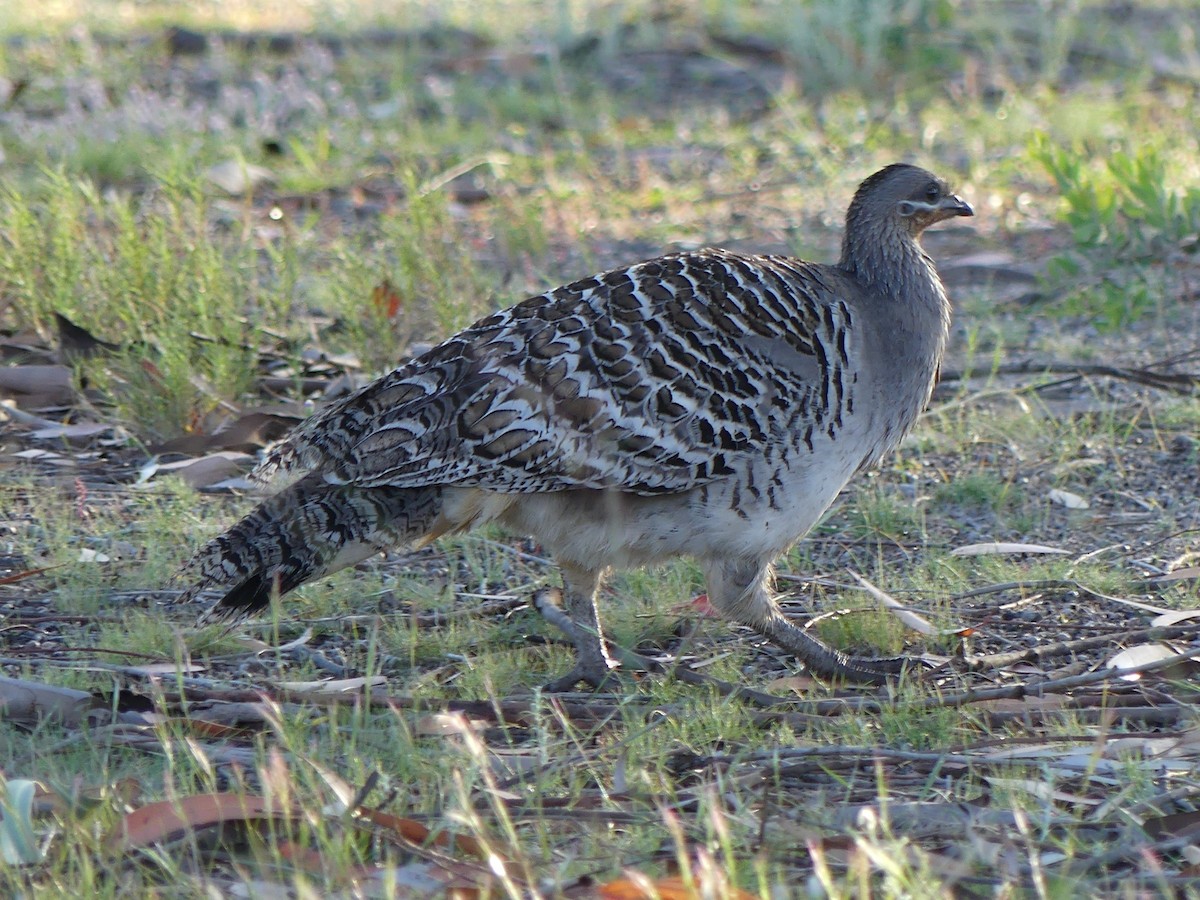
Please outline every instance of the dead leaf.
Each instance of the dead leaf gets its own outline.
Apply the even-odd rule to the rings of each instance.
[[[38,440],[81,440],[111,431],[115,427],[109,424],[86,422],[56,425],[31,431],[29,437]]]
[[[355,880],[355,896],[411,898],[445,898],[449,900],[472,900],[476,898],[498,896],[506,892],[496,892],[496,875],[480,865],[441,859],[435,861],[411,863],[407,865],[379,867],[372,872],[359,874]],[[510,874],[509,879],[519,885],[519,881]]]
[[[1094,806],[1103,802],[1101,798],[1093,798],[1056,789],[1052,784],[1042,780],[983,775],[984,779],[991,786],[1029,794],[1046,803],[1054,802],[1075,805]]]
[[[319,681],[291,682],[276,682],[276,688],[294,693],[330,695],[343,695],[354,692],[359,692],[366,688],[371,688],[385,686],[387,682],[386,676],[378,675],[377,676]]]
[[[1151,581],[1157,583],[1170,582],[1182,580],[1200,579],[1200,566],[1188,566],[1179,568],[1160,576],[1151,579]]]
[[[255,654],[272,649],[271,645],[259,639],[243,634],[234,635],[233,643],[242,649],[247,650]]]
[[[810,676],[802,675],[777,678],[768,683],[767,688],[771,693],[792,692],[801,696],[809,696],[819,684]]]
[[[49,566],[33,569],[11,574],[0,578],[0,585],[6,585],[15,583],[30,577],[33,577],[53,569],[58,568],[64,564],[58,564]]]
[[[510,779],[520,775],[527,775],[540,771],[545,765],[540,750],[489,750],[487,755],[490,770],[503,779]],[[618,780],[617,773],[614,772],[614,782],[613,793],[622,793],[625,791],[615,786]],[[519,800],[522,796],[514,794],[512,800]],[[496,796],[498,792],[491,792],[491,796]]]
[[[313,631],[312,627],[306,627],[304,631],[297,637],[274,648],[266,645],[264,649],[272,649],[276,652],[286,652],[307,645],[313,636]]]
[[[31,461],[37,460],[48,461],[66,461],[64,457],[60,454],[49,451],[38,449],[30,449],[10,454],[15,458]]]
[[[51,406],[70,402],[74,397],[71,368],[59,365],[19,365],[0,367],[0,392],[13,395],[27,407],[33,406],[29,399],[34,396],[38,397],[38,405]]]
[[[652,880],[638,872],[628,871],[626,877],[599,885],[598,894],[604,900],[697,900],[710,894],[699,885],[690,884],[680,876],[671,876]],[[713,895],[743,900],[753,900],[753,895],[739,889],[723,886],[721,890]]]
[[[67,362],[92,356],[104,352],[114,352],[121,349],[119,345],[101,340],[60,313],[54,313],[62,362]]]
[[[707,593],[702,593],[695,596],[691,600],[676,604],[671,607],[670,612],[679,615],[699,616],[706,618],[724,618],[710,601]]]
[[[1069,491],[1058,489],[1050,489],[1048,496],[1051,502],[1069,509],[1078,510],[1085,510],[1090,508],[1090,504],[1084,497]]]
[[[71,728],[79,724],[93,705],[92,694],[83,691],[21,679],[0,677],[0,714],[7,719],[29,722],[50,719]]]
[[[356,813],[357,817],[392,832],[408,842],[423,845],[430,841],[434,846],[445,847],[453,847],[459,851],[486,860],[494,854],[478,840],[472,836],[441,831],[435,833],[425,825],[415,820],[366,807],[359,807]]]
[[[282,840],[276,846],[281,857],[297,868],[312,873],[320,873],[328,871],[328,863],[317,848],[307,847],[290,840]]]
[[[1133,669],[1163,660],[1180,657],[1180,664],[1187,662],[1178,651],[1163,643],[1144,643],[1127,648],[1108,660],[1106,666],[1115,670]],[[1124,680],[1135,681],[1141,679],[1141,672],[1132,672],[1121,676]],[[1169,677],[1175,666],[1165,671],[1159,669],[1159,674],[1164,674]]]
[[[967,545],[950,550],[950,556],[964,556],[1012,554],[1068,554],[1067,550],[1036,544],[1000,542],[987,542]]]
[[[931,635],[936,635],[940,632],[923,617],[908,609],[902,604],[852,570],[851,574],[863,589],[867,591],[898,619],[909,628],[922,634]]]
[[[292,814],[273,808],[266,797],[235,793],[215,793],[195,795],[152,803],[128,813],[118,828],[108,839],[110,849],[118,851],[144,847],[178,838],[187,832],[206,828],[227,822],[245,822],[288,819]]]
[[[254,459],[251,455],[235,451],[224,450],[196,459],[179,460],[168,463],[153,462],[143,467],[139,474],[138,483],[143,483],[160,474],[170,474],[178,477],[193,488],[199,488],[223,481],[244,471]]]
[[[1169,837],[1179,837],[1193,835],[1200,831],[1200,811],[1193,810],[1184,812],[1170,814],[1146,819],[1142,826],[1151,839],[1159,840]]]
[[[371,296],[371,302],[374,309],[390,320],[395,318],[400,311],[403,303],[402,296],[389,279],[386,278],[373,288]]]
[[[29,426],[33,428],[47,428],[57,426],[58,422],[49,420],[24,411],[17,407],[16,402],[11,398],[0,401],[0,422],[13,422]]]
[[[1157,616],[1151,621],[1151,625],[1155,627],[1169,627],[1195,618],[1200,617],[1200,609],[1191,609],[1167,611]]]
[[[138,673],[147,676],[157,676],[162,675],[173,676],[177,674],[193,674],[205,671],[206,667],[200,664],[176,662],[162,662],[160,663],[149,663],[137,665],[129,665],[125,667],[126,671]]]

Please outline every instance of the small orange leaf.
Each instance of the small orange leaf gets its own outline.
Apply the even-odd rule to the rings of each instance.
[[[15,583],[27,578],[35,576],[59,567],[63,564],[56,564],[54,565],[32,569],[13,574],[0,578],[0,585],[5,585]]]
[[[385,278],[372,290],[371,301],[375,309],[389,319],[394,319],[401,309],[403,302],[402,296],[389,279]]]
[[[277,809],[272,809],[269,801],[264,797],[234,793],[215,793],[189,796],[175,800],[166,800],[148,804],[127,814],[118,830],[110,836],[109,843],[113,849],[132,849],[170,840],[190,831],[210,827],[226,822],[243,821],[256,821],[288,818],[289,814]]]
[[[603,884],[598,889],[599,896],[605,900],[653,900],[657,898],[664,900],[698,900],[704,895],[679,876],[671,876],[651,881],[644,877],[627,877]],[[753,895],[741,890],[731,888],[722,892],[722,896],[731,897],[737,900],[754,900]]]
[[[424,844],[430,839],[431,831],[427,826],[414,820],[378,810],[360,806],[356,812],[359,817],[381,827],[391,830],[407,841],[418,844]],[[445,848],[452,843],[455,849],[482,859],[487,859],[490,854],[480,842],[471,836],[440,831],[433,837],[433,845]]]

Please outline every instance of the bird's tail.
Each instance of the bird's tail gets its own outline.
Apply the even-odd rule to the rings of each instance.
[[[368,488],[330,484],[317,475],[309,475],[269,498],[229,530],[208,542],[182,569],[175,580],[191,582],[181,597],[185,602],[208,590],[224,590],[224,596],[201,618],[201,622],[247,616],[266,607],[272,596],[280,596],[303,583],[356,563],[384,549],[414,543],[429,534],[443,506],[440,487],[401,488]]]

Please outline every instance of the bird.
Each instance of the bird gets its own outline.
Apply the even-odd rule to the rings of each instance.
[[[708,601],[726,618],[754,629],[822,676],[880,684],[914,667],[911,658],[854,656],[833,648],[784,615],[774,592],[773,563],[814,526],[849,480],[895,449],[928,403],[948,340],[952,306],[920,236],[938,221],[975,214],[944,180],[916,165],[896,162],[862,181],[847,209],[839,262],[821,265],[782,255],[752,255],[714,248],[670,254],[568,283],[492,314],[308,418],[263,457],[253,475],[275,491],[240,521],[204,545],[180,571],[186,601],[221,592],[201,621],[243,618],[297,587],[390,548],[414,549],[492,521],[539,542],[561,571],[564,628],[575,648],[574,667],[545,687],[553,691],[604,687],[615,672],[595,603],[610,573],[682,557],[695,558],[706,576]]]

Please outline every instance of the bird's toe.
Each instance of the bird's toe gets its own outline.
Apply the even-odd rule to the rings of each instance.
[[[596,690],[600,690],[612,687],[620,682],[620,677],[616,668],[599,665],[589,666],[582,664],[577,664],[568,673],[544,685],[543,690],[549,693],[562,693],[572,691],[578,684],[583,683]]]

